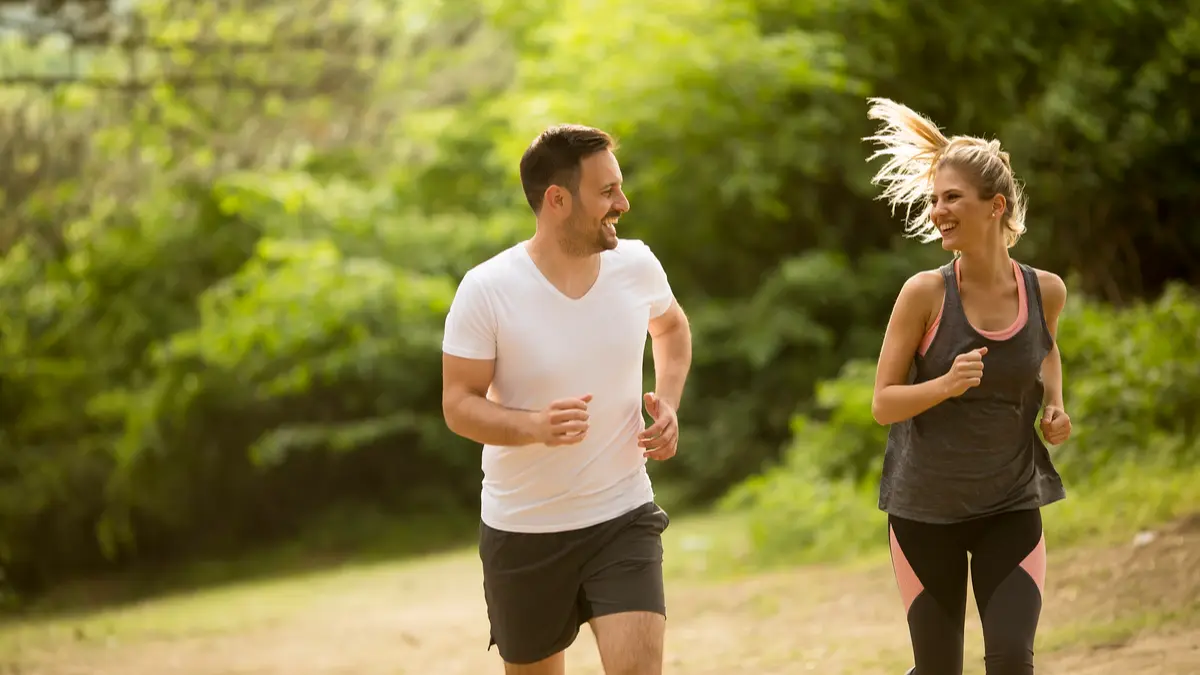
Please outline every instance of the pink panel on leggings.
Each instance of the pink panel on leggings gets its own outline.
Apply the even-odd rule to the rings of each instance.
[[[1047,567],[1047,559],[1044,532],[1038,543],[1035,547],[1021,563],[1020,565],[1031,578],[1037,587],[1040,593],[1044,595],[1044,589]]]
[[[893,530],[889,527],[892,563],[895,576],[904,605],[906,616],[915,599],[923,590],[923,585],[913,570],[898,542]]]

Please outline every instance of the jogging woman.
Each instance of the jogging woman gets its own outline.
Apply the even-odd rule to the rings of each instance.
[[[886,331],[878,363],[872,407],[875,420],[890,427],[880,485],[879,508],[887,513],[893,567],[908,621],[917,675],[961,675],[968,566],[984,635],[987,675],[1028,675],[1034,672],[1033,648],[1046,576],[1046,554],[1040,508],[1066,497],[1062,482],[1035,427],[1039,424],[1046,443],[1056,446],[1069,438],[1072,423],[1064,410],[1060,354],[1056,342],[1057,323],[1067,295],[1062,278],[1012,260],[1009,252],[1025,230],[1026,203],[1000,142],[965,136],[945,137],[934,123],[909,108],[886,99],[871,99],[869,117],[883,123],[877,134],[868,138],[881,146],[870,158],[888,158],[873,179],[893,208],[906,207],[906,232],[926,242],[938,240],[954,257],[942,267],[912,275],[900,290]]]

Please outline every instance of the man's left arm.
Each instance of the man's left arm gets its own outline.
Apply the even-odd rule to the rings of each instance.
[[[655,394],[676,411],[681,405],[686,379],[690,369],[692,354],[692,343],[690,325],[686,315],[677,301],[673,300],[667,310],[649,322],[648,329],[652,343],[652,352],[655,371]]]
[[[679,433],[677,410],[681,403],[686,379],[691,363],[691,334],[688,320],[678,303],[673,298],[668,309],[650,321],[648,328],[652,342],[652,349],[655,371],[655,391],[644,395],[645,409],[655,421],[638,436],[646,458],[662,461],[675,456],[678,447]]]

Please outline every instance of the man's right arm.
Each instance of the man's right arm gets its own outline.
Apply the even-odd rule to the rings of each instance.
[[[443,353],[443,391],[442,404],[444,418],[449,429],[458,435],[486,445],[514,447],[528,445],[537,442],[534,435],[535,415],[532,411],[516,410],[501,406],[487,399],[486,395],[494,374],[495,359],[469,359]]]
[[[488,400],[487,395],[495,374],[497,319],[483,281],[469,272],[461,282],[447,315],[443,340],[443,415],[448,428],[458,435],[486,445],[513,447],[541,444],[553,446],[570,445],[583,441],[588,428],[587,406],[591,395],[555,401],[541,411],[511,409]]]
[[[472,270],[460,281],[446,318],[443,339],[443,381],[442,404],[445,422],[452,432],[482,444],[502,446],[528,445],[534,442],[531,412],[506,408],[486,399],[494,376],[496,355],[497,319],[486,283],[477,270]]]

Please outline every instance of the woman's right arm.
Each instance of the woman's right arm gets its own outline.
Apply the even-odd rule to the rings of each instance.
[[[926,320],[934,304],[944,293],[944,284],[939,273],[927,271],[911,276],[905,283],[897,297],[885,334],[878,363],[872,405],[873,418],[881,425],[888,425],[912,418],[951,397],[951,392],[944,376],[915,385],[905,384],[914,358],[926,331]]]

